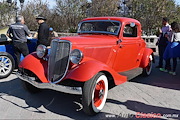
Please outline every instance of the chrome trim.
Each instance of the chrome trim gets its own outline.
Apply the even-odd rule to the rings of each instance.
[[[42,83],[36,82],[34,77],[30,77],[26,75],[21,74],[20,72],[16,72],[17,77],[18,77],[22,80],[29,83],[34,86],[41,89],[50,89],[65,93],[80,95],[82,95],[82,88],[80,87],[74,87],[64,86],[52,83]]]
[[[45,55],[46,57],[47,51],[47,47],[44,45],[41,44],[37,46],[36,51],[37,56],[40,58],[44,58]],[[39,51],[39,47],[42,47],[43,49],[43,51]],[[40,57],[38,53],[40,52],[42,55],[43,53],[42,57]]]
[[[52,81],[48,79],[49,82],[54,83],[56,83],[54,84],[61,82],[59,81],[63,81],[62,80],[65,76],[68,70],[70,61],[70,55],[72,48],[72,43],[71,42],[67,40],[53,39],[51,43],[54,41],[59,42],[68,42],[70,45],[70,50],[69,54],[68,58],[69,56],[68,60],[68,64],[66,68],[66,70],[64,74],[61,79],[58,80],[54,82],[50,82]],[[50,62],[48,62],[48,69],[50,65]],[[49,68],[48,70],[48,75],[49,73]],[[48,77],[49,79],[49,74]],[[50,54],[51,54],[51,53],[50,52]]]
[[[75,49],[70,52],[70,58],[69,57],[70,61],[74,64],[79,64],[82,60],[84,57],[84,55],[81,50],[77,49]],[[74,50],[78,50],[80,54],[81,58],[78,63],[73,63],[71,60],[71,58],[70,60],[71,56],[71,55]]]

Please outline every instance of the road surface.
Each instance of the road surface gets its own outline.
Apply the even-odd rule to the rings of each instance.
[[[101,119],[109,120],[114,119],[120,119],[131,120],[145,117],[143,118],[146,120],[155,120],[154,116],[155,117],[160,120],[163,119],[173,119],[177,120],[180,119],[180,59],[178,62],[178,74],[175,76],[169,75],[171,74],[161,72],[155,67],[157,63],[153,65],[153,71],[151,75],[147,77],[138,76],[131,80],[121,85],[115,87],[110,90],[109,89],[108,98],[105,106],[101,112],[95,116],[88,116],[83,113],[81,102],[82,99],[81,96],[75,95],[66,94],[58,92],[51,90],[43,90],[36,94],[31,94],[24,90],[19,79],[13,74],[7,78],[0,80],[0,119],[74,119],[83,120],[88,119],[92,120]],[[158,118],[161,114],[162,118]]]

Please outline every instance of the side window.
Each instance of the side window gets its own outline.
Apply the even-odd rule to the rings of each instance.
[[[128,24],[124,27],[123,36],[124,37],[137,37],[137,25],[133,24],[135,25],[133,26],[129,24]]]

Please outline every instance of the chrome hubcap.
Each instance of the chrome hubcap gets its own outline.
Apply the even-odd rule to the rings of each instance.
[[[0,56],[0,75],[5,75],[9,73],[12,68],[12,63],[10,59],[8,57],[4,56]]]

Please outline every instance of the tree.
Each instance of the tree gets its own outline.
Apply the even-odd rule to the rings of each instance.
[[[43,0],[36,0],[38,1],[33,1],[24,6],[24,8],[22,11],[22,15],[25,17],[26,23],[30,29],[31,30],[36,30],[38,29],[38,25],[35,19],[37,15],[42,14],[47,18],[47,22],[49,26],[54,28],[55,31],[62,32],[76,32],[77,26],[77,25],[81,19],[88,17],[111,16],[123,16],[123,13],[119,12],[118,8],[119,4],[119,0],[64,0],[56,0],[56,6],[52,9],[48,8],[48,5],[49,6],[47,2],[43,2]],[[156,28],[161,26],[162,17],[167,17],[170,19],[170,23],[174,21],[180,22],[180,6],[175,4],[175,0],[126,0],[126,5],[128,8],[126,12],[126,17],[129,17],[134,18],[140,21],[142,25],[143,30],[147,33],[151,32],[155,33]],[[9,16],[14,14],[13,11],[12,7],[9,7],[12,9],[10,10],[7,4],[3,7],[2,8],[2,4],[0,4],[0,9],[1,11],[0,16],[2,20],[0,23],[1,24],[5,22],[9,19]],[[2,16],[6,14],[6,17]]]
[[[87,3],[87,0],[57,0],[56,3],[57,5],[55,10],[53,14],[54,14],[53,16],[57,19],[55,23],[61,25],[58,25],[60,29],[58,30],[60,31],[64,30],[72,32],[75,32],[77,28],[77,24],[80,20],[86,16],[83,11],[82,6]],[[55,15],[57,16],[54,16]]]
[[[15,15],[13,15],[14,10],[12,9],[14,9],[14,5],[12,3],[12,6],[8,5],[8,3],[3,1],[4,2],[0,2],[0,27],[4,27],[8,25],[8,24],[12,24],[10,23],[14,21],[9,21],[13,19],[11,18],[15,18]]]
[[[180,16],[178,12],[179,8],[179,6],[175,5],[175,1],[173,0],[131,0],[129,6],[131,7],[131,11],[128,17],[131,17],[137,19],[141,22],[143,29],[146,33],[151,33],[149,32],[155,33],[155,29],[158,27],[161,27],[161,22],[163,17],[168,17],[170,20],[170,22],[175,21],[179,22],[178,21],[180,20]]]
[[[51,17],[51,12],[49,8],[48,7],[48,3],[44,2],[41,1],[43,0],[38,0],[36,1],[32,1],[27,4],[22,11],[21,15],[22,14],[24,16],[26,24],[29,28],[31,30],[36,31],[38,29],[38,25],[36,21],[36,17],[39,15],[42,15],[46,17],[47,18],[49,18],[50,15]],[[50,22],[49,19],[47,19],[47,22]]]
[[[120,0],[92,0],[92,7],[91,5],[92,16],[96,17],[99,16],[117,16],[118,9],[117,9],[119,1]]]

